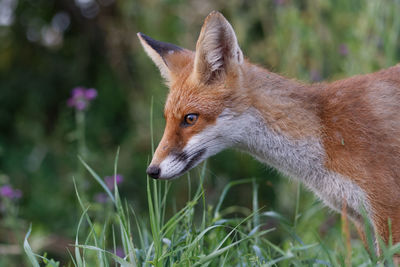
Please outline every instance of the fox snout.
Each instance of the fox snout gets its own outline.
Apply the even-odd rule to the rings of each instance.
[[[166,158],[159,163],[151,163],[148,167],[146,171],[148,175],[155,179],[171,179],[180,176],[194,167],[198,164],[203,160],[207,150],[206,148],[202,148],[198,150],[193,152],[184,152],[186,151],[179,152],[172,152],[167,155]],[[157,159],[153,159],[153,161],[157,161]]]
[[[146,171],[146,173],[150,176],[155,179],[158,179],[160,175],[161,171],[160,167],[157,165],[149,165]]]

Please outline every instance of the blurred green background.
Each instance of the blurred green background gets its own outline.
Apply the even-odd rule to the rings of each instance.
[[[19,246],[31,222],[39,241],[37,247],[61,259],[69,258],[65,246],[72,242],[81,211],[77,203],[72,178],[77,177],[79,187],[87,199],[92,200],[101,189],[83,170],[77,156],[82,151],[85,160],[99,173],[105,176],[113,174],[113,161],[118,147],[121,148],[119,171],[125,178],[119,189],[140,216],[146,216],[147,208],[145,191],[146,181],[145,170],[151,154],[150,113],[152,98],[154,103],[154,138],[156,143],[161,139],[164,125],[162,114],[167,89],[163,84],[157,69],[145,54],[136,36],[138,30],[158,40],[174,43],[190,49],[194,48],[204,18],[213,10],[221,11],[234,27],[243,52],[251,61],[288,77],[310,82],[328,81],[377,70],[396,64],[400,57],[400,0],[365,1],[355,0],[268,0],[262,1],[234,0],[230,1],[218,0],[187,1],[181,0],[0,0],[0,186],[10,185],[22,191],[22,197],[17,199],[0,198],[0,266],[19,265],[23,256]],[[258,178],[260,182],[260,205],[291,217],[295,206],[296,184],[280,178],[277,173],[246,155],[230,150],[210,159],[207,166],[206,197],[211,204],[228,181],[243,178]],[[66,104],[72,89],[78,86],[98,89],[98,96],[85,112],[85,129],[86,151],[79,150],[75,110]],[[331,227],[338,228],[339,217],[323,209],[308,226],[321,233],[326,233]],[[226,204],[251,206],[251,184],[232,189]],[[179,207],[187,200],[187,178],[173,181],[173,197]],[[305,191],[300,206],[309,207],[316,199]]]

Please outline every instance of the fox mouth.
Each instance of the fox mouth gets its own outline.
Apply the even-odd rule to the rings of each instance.
[[[187,152],[174,153],[169,156],[161,163],[159,167],[155,167],[159,170],[156,175],[149,175],[156,179],[161,179],[166,180],[176,178],[182,175],[194,167],[199,163],[200,163],[203,157],[207,150],[206,148],[203,148],[191,154]],[[156,168],[154,167],[148,167],[151,168]]]
[[[205,153],[206,152],[206,148],[203,148],[196,152],[189,158],[185,152],[182,152],[182,154],[185,154],[186,159],[190,159],[187,162],[185,167],[176,175],[173,177],[177,177],[180,176],[194,167],[199,163],[202,157]]]

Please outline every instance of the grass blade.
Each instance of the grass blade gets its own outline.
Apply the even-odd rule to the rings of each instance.
[[[28,239],[30,235],[32,229],[32,225],[30,225],[29,229],[26,235],[25,236],[24,243],[24,247],[23,245],[26,255],[27,255],[29,260],[32,265],[32,266],[36,267],[40,267],[40,266],[35,256],[37,255],[35,254],[34,254],[29,244]]]

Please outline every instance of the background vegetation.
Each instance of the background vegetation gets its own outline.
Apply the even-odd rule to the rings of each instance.
[[[142,219],[149,217],[145,170],[151,153],[150,117],[152,100],[154,135],[155,143],[161,138],[164,125],[162,110],[167,91],[156,68],[141,48],[135,33],[140,31],[156,39],[171,42],[193,50],[205,16],[212,10],[220,10],[234,26],[243,52],[252,61],[289,77],[311,82],[340,79],[352,75],[370,72],[396,64],[400,57],[400,0],[367,1],[357,0],[261,0],[257,1],[189,0],[74,0],[0,0],[0,266],[20,266],[27,263],[22,247],[23,238],[32,222],[31,245],[34,251],[67,264],[71,259],[66,248],[73,252],[77,226],[82,210],[77,200],[72,177],[76,179],[78,189],[84,202],[92,204],[88,214],[100,221],[110,215],[110,201],[77,158],[78,154],[103,177],[113,175],[116,150],[120,147],[118,170],[124,180],[119,184],[120,194]],[[323,208],[313,196],[301,188],[299,196],[297,183],[289,181],[246,155],[230,150],[210,159],[205,170],[204,188],[206,205],[215,206],[225,185],[237,179],[255,178],[258,185],[258,205],[264,211],[277,211],[295,225],[297,234],[304,244],[323,241],[330,250],[342,250],[340,215],[334,214]],[[172,183],[165,210],[167,219],[185,205],[188,198],[188,179],[179,179]],[[254,190],[251,182],[230,189],[223,205],[252,209]],[[286,248],[296,240],[277,219],[259,217],[266,229],[277,227],[267,237],[273,244]],[[84,111],[78,111],[67,104],[72,89],[78,86],[97,89],[97,96]],[[359,245],[358,236],[352,232],[353,243]],[[235,207],[232,217],[244,212]],[[197,184],[196,175],[190,181]],[[201,220],[201,215],[193,218]]]

